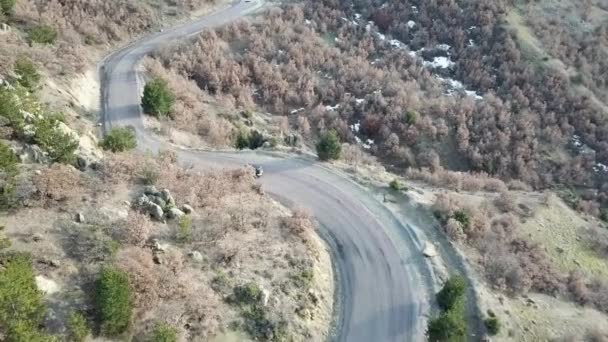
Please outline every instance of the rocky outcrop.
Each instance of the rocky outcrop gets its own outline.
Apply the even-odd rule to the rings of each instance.
[[[183,205],[181,210],[176,207],[176,201],[168,189],[163,189],[159,191],[155,186],[146,186],[143,190],[143,194],[136,199],[133,206],[148,213],[150,215],[155,219],[161,221],[165,218],[169,219],[176,220],[187,214],[193,213],[193,208],[186,204]]]

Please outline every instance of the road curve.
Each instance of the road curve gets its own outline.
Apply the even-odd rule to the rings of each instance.
[[[432,287],[432,272],[420,252],[421,245],[408,225],[403,224],[368,192],[345,176],[318,163],[298,157],[279,157],[266,153],[244,152],[212,152],[176,149],[181,160],[197,167],[231,167],[251,163],[263,165],[265,173],[260,180],[267,192],[287,205],[294,205],[310,209],[319,223],[318,231],[329,246],[337,279],[336,315],[332,340],[353,342],[390,341],[424,341],[425,317],[429,309],[429,291]],[[259,7],[259,3],[252,2],[236,2],[193,22],[143,38],[111,54],[101,62],[100,70],[102,82],[102,124],[105,131],[115,126],[131,126],[135,128],[140,149],[158,151],[162,144],[155,136],[145,131],[141,117],[139,76],[136,69],[141,58],[167,43],[186,38],[204,29],[224,24],[250,13]]]

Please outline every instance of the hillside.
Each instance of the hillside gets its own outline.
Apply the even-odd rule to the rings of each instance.
[[[222,5],[201,1],[91,1],[57,2],[19,1],[11,8],[12,1],[2,1],[0,44],[0,260],[0,340],[12,341],[152,340],[157,341],[198,340],[325,340],[329,334],[333,304],[334,278],[327,249],[315,232],[315,220],[304,210],[289,210],[265,194],[250,168],[200,171],[187,166],[168,150],[155,154],[142,152],[129,128],[112,130],[103,139],[97,125],[100,98],[95,65],[104,53],[137,37]]]
[[[553,13],[552,2],[453,1],[445,2],[390,1],[304,2],[269,9],[265,14],[200,34],[194,43],[171,45],[143,63],[149,76],[167,80],[168,88],[177,90],[174,108],[163,118],[148,117],[148,123],[170,142],[196,147],[295,150],[318,154],[320,159],[341,159],[333,165],[348,170],[367,183],[384,182],[385,199],[392,191],[405,192],[410,199],[424,198],[423,204],[436,215],[437,223],[474,268],[484,318],[498,317],[504,325],[497,339],[592,339],[605,320],[608,277],[600,271],[606,263],[606,157],[607,121],[602,89],[603,34],[606,22],[591,14],[604,11],[599,2],[589,1],[565,20],[562,14],[575,6],[562,1]],[[565,318],[562,312],[576,309],[578,304],[590,308]],[[535,310],[543,306],[543,314],[520,308],[520,298]],[[580,41],[581,32],[595,32],[591,41]],[[320,146],[337,146],[335,156],[328,155]],[[561,42],[546,26],[560,27]],[[582,54],[565,56],[560,52],[585,50]],[[576,331],[561,328],[570,324],[580,326]],[[545,299],[544,295],[558,297],[557,303]],[[559,19],[578,23],[568,26]],[[385,175],[382,166],[393,173]]]

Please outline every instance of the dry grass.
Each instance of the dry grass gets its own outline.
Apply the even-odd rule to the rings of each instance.
[[[46,277],[61,285],[62,306],[80,308],[89,301],[90,282],[103,264],[111,263],[128,272],[136,307],[133,327],[136,338],[146,338],[155,322],[162,321],[177,327],[181,338],[188,340],[206,340],[233,328],[246,330],[247,324],[240,307],[224,300],[236,286],[253,282],[269,293],[269,302],[262,308],[273,325],[285,321],[289,334],[296,340],[308,339],[322,340],[327,337],[333,302],[333,278],[328,254],[314,231],[314,226],[308,214],[299,210],[292,213],[260,192],[250,171],[243,169],[201,172],[180,166],[174,153],[165,152],[158,156],[131,154],[108,154],[100,171],[89,171],[88,175],[66,166],[52,166],[35,175],[35,184],[47,209],[38,214],[31,215],[37,208],[19,210],[2,223],[8,224],[7,235],[16,241],[15,248],[33,253],[36,264]],[[126,199],[132,200],[142,192],[141,176],[144,169],[152,170],[158,174],[157,188],[168,188],[179,206],[186,202],[196,208],[191,216],[191,235],[185,240],[176,239],[177,221],[157,222],[137,211],[131,211],[122,203]],[[85,223],[73,222],[76,212],[84,213]],[[105,191],[95,193],[97,186]],[[31,221],[43,219],[45,224]],[[82,195],[90,199],[82,202]],[[64,323],[57,317],[59,326]]]
[[[588,276],[608,279],[608,259],[592,249],[587,238],[590,230],[597,229],[588,222],[582,219],[580,215],[556,198],[552,198],[547,205],[539,206],[535,212],[534,216],[521,225],[521,236],[543,244],[553,264],[563,272],[582,271]]]

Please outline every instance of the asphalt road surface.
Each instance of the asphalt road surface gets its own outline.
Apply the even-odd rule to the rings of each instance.
[[[421,254],[421,244],[407,225],[402,223],[367,191],[342,174],[316,162],[295,156],[281,157],[266,153],[244,152],[208,152],[176,148],[180,160],[201,168],[217,167],[222,168],[242,166],[247,163],[254,163],[264,167],[264,176],[259,179],[265,191],[285,204],[310,209],[319,224],[319,233],[329,246],[336,275],[336,306],[332,340],[353,342],[424,341],[425,324],[432,273]],[[141,78],[136,69],[141,58],[168,43],[186,39],[202,30],[227,23],[251,13],[262,5],[255,1],[242,1],[233,3],[211,14],[189,23],[147,36],[108,56],[100,65],[102,84],[102,121],[104,132],[115,126],[132,126],[136,130],[139,149],[157,151],[163,144],[152,134],[144,130],[140,105]]]

